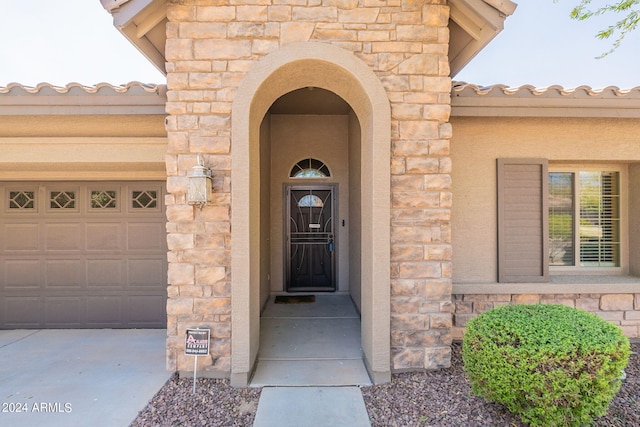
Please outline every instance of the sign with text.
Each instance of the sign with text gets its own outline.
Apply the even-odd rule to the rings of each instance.
[[[186,329],[185,352],[186,355],[192,355],[197,356],[208,355],[209,351],[210,341],[210,329]]]

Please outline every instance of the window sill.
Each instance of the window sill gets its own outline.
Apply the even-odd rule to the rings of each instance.
[[[543,283],[453,283],[452,294],[456,295],[467,294],[580,294],[640,293],[640,277],[630,276],[590,276],[568,275],[552,275],[549,282]]]

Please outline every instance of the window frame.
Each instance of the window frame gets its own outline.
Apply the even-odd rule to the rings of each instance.
[[[596,276],[601,275],[627,275],[629,271],[629,225],[628,214],[629,204],[628,169],[627,164],[605,163],[573,164],[560,164],[549,162],[548,173],[561,172],[574,174],[573,187],[574,194],[573,213],[573,219],[574,265],[568,266],[549,265],[549,274],[553,276],[574,275]],[[580,172],[606,172],[618,172],[619,182],[619,239],[620,243],[619,266],[579,266],[580,250],[580,237],[579,233],[580,221],[580,211],[579,176]]]

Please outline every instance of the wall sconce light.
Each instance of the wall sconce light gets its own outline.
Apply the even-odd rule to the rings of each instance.
[[[192,167],[192,172],[188,179],[188,191],[187,198],[188,204],[195,205],[201,209],[206,205],[212,201],[212,182],[211,171],[205,167],[201,156],[198,154],[198,164]]]

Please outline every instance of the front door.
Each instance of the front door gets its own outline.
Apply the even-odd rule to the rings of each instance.
[[[336,187],[331,185],[303,186],[290,185],[286,187],[286,204],[285,209],[287,220],[285,241],[286,247],[286,290],[289,292],[336,291],[335,256],[336,241],[334,222]]]

